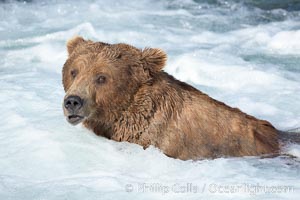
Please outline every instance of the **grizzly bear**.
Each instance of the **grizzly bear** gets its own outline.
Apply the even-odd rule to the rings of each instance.
[[[83,121],[83,125],[98,135],[120,142],[125,141],[138,144],[146,148],[152,145],[158,148],[167,156],[184,160],[190,159],[213,158],[224,156],[252,156],[277,153],[279,149],[277,130],[267,121],[257,119],[210,97],[190,85],[180,81],[163,71],[168,56],[161,49],[151,48],[139,49],[130,45],[122,43],[118,44],[110,44],[86,40],[78,36],[67,42],[68,57],[63,67],[63,85],[66,93],[63,105],[65,115],[68,122],[75,125]]]

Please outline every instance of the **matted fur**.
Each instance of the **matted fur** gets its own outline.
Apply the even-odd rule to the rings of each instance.
[[[80,37],[75,37],[68,42],[67,47],[69,55],[63,69],[63,84],[67,96],[74,95],[80,96],[85,102],[83,107],[78,114],[84,116],[83,125],[97,134],[119,142],[124,141],[138,144],[146,148],[150,145],[156,146],[168,156],[185,160],[189,159],[210,158],[225,156],[250,156],[277,153],[279,149],[276,129],[267,121],[257,119],[242,112],[238,109],[230,107],[213,99],[187,84],[177,80],[162,70],[165,65],[167,57],[165,53],[159,49],[147,48],[142,50],[126,44],[109,44],[98,42],[87,41]],[[94,80],[100,74],[105,74],[107,81],[104,85],[97,85]],[[76,78],[70,75],[73,69],[72,75],[76,74]]]

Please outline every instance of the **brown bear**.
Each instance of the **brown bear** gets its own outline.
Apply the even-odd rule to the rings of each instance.
[[[251,156],[277,153],[279,149],[277,130],[267,121],[257,119],[242,112],[236,108],[232,108],[212,98],[189,85],[176,79],[162,70],[166,63],[167,57],[163,50],[152,48],[139,49],[127,44],[110,44],[85,40],[79,36],[67,41],[68,58],[63,67],[63,85],[66,93],[63,104],[65,117],[73,125],[83,122],[84,126],[92,130],[96,134],[117,141],[125,141],[138,144],[146,148],[150,145],[157,147],[168,156],[185,160],[189,159],[212,158],[223,156]]]

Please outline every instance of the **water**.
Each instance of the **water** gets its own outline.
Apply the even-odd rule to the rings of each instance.
[[[225,1],[221,0],[187,1],[179,0],[151,1],[144,0],[122,1],[53,1],[0,1],[0,114],[1,119],[0,140],[0,199],[171,199],[298,199],[300,195],[300,146],[296,144],[287,145],[283,151],[294,156],[261,159],[256,157],[240,158],[222,158],[213,160],[191,161],[182,161],[165,157],[158,149],[152,148],[145,150],[134,144],[118,143],[96,136],[81,126],[73,127],[64,120],[61,106],[64,93],[61,81],[61,68],[67,56],[65,46],[66,40],[77,34],[93,40],[115,43],[124,42],[140,47],[160,47],[168,53],[169,59],[165,70],[179,79],[189,83],[213,97],[259,118],[267,119],[277,128],[283,130],[300,129],[300,2],[295,0],[274,0],[270,1],[240,0]],[[278,186],[286,187],[285,190],[274,190]]]

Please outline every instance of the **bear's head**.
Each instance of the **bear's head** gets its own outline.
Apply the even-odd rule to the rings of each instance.
[[[165,53],[159,49],[147,48],[142,50],[126,44],[109,44],[101,42],[94,42],[89,40],[85,40],[81,37],[77,36],[67,42],[68,58],[63,67],[63,71],[62,76],[64,89],[66,93],[63,104],[64,112],[68,122],[75,125],[87,119],[96,120],[117,120],[119,114],[127,109],[131,104],[137,91],[145,84],[150,84],[157,73],[160,73],[165,64],[167,58]]]

